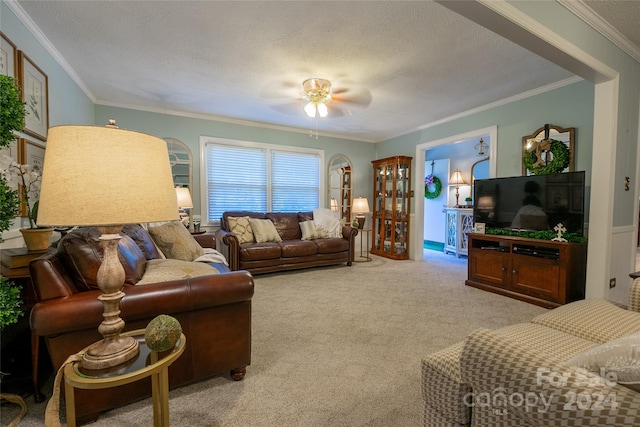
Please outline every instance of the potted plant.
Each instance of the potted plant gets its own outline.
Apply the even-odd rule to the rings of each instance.
[[[466,197],[465,200],[467,206],[471,206],[472,204],[472,198],[470,197]]]
[[[39,228],[36,223],[40,188],[41,172],[37,167],[26,164],[18,164],[9,156],[2,154],[0,158],[0,169],[7,184],[13,189],[18,189],[21,197],[20,202],[24,204],[29,222],[29,227],[20,229],[28,249],[33,251],[44,250],[48,247],[50,238],[53,232],[53,228]],[[6,111],[4,105],[6,101],[9,114],[3,116],[2,126],[7,126],[2,131],[2,140],[6,147],[14,138],[13,131],[22,129],[24,125],[24,105],[20,99],[19,91],[11,77],[3,76],[2,90],[4,94],[5,87],[10,88],[13,81],[13,90],[7,89],[7,96],[2,98],[2,112]],[[22,107],[22,116],[18,113]],[[7,133],[8,128],[13,129]]]
[[[15,80],[11,77],[0,75],[0,149],[8,147],[15,138],[14,132],[24,129],[24,105],[20,98],[19,88],[15,85]],[[20,295],[20,287],[0,275],[0,331],[8,325],[15,323],[23,313],[20,307],[22,303]],[[0,244],[3,240],[2,233],[10,228],[10,221],[18,214],[19,202],[18,192],[9,186],[4,173],[0,173]]]

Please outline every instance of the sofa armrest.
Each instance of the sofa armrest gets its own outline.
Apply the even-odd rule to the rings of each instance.
[[[636,278],[631,284],[628,309],[633,311],[640,312],[640,278]]]
[[[203,234],[199,234],[193,235],[194,239],[204,248],[209,248],[216,249],[216,237],[214,233],[205,233]]]
[[[347,239],[349,243],[349,254],[348,259],[349,263],[354,262],[355,258],[355,238],[358,234],[358,229],[347,225],[342,227],[343,238]]]
[[[249,272],[242,271],[219,274],[138,286],[127,286],[123,289],[125,295],[121,302],[121,317],[125,322],[138,320],[159,315],[194,311],[210,307],[227,305],[251,300],[253,293],[253,279]],[[103,305],[97,298],[102,291],[87,291],[74,294],[68,297],[38,302],[31,311],[31,330],[38,336],[50,336],[62,333],[96,328],[102,320]]]
[[[217,249],[227,260],[231,271],[235,271],[239,270],[240,244],[237,236],[233,233],[222,229],[218,229],[215,234],[216,236],[216,245]]]
[[[480,329],[469,336],[465,342],[461,358],[461,376],[472,388],[473,392],[465,397],[465,403],[472,406],[474,411],[495,416],[494,420],[511,419],[511,424],[528,425],[623,426],[633,425],[640,420],[640,394],[613,382],[549,357],[535,349],[523,346],[493,331]]]

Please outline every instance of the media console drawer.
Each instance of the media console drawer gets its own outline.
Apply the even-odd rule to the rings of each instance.
[[[468,278],[464,284],[497,293],[545,307],[551,308],[584,298],[586,271],[586,255],[587,245],[582,243],[553,242],[544,240],[470,233],[468,237],[469,243],[468,266]]]

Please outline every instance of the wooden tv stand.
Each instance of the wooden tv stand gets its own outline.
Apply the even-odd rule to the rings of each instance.
[[[584,299],[586,274],[586,261],[587,247],[586,243],[568,243],[518,237],[468,233],[468,278],[465,282],[466,285],[507,296],[548,308],[552,308],[577,300]]]

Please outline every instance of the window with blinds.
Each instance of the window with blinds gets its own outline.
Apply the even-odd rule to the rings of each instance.
[[[289,212],[310,211],[320,206],[322,150],[318,150],[225,140],[217,140],[209,138],[203,142],[205,165],[205,188],[206,197],[205,206],[208,222],[218,222],[224,211]]]

